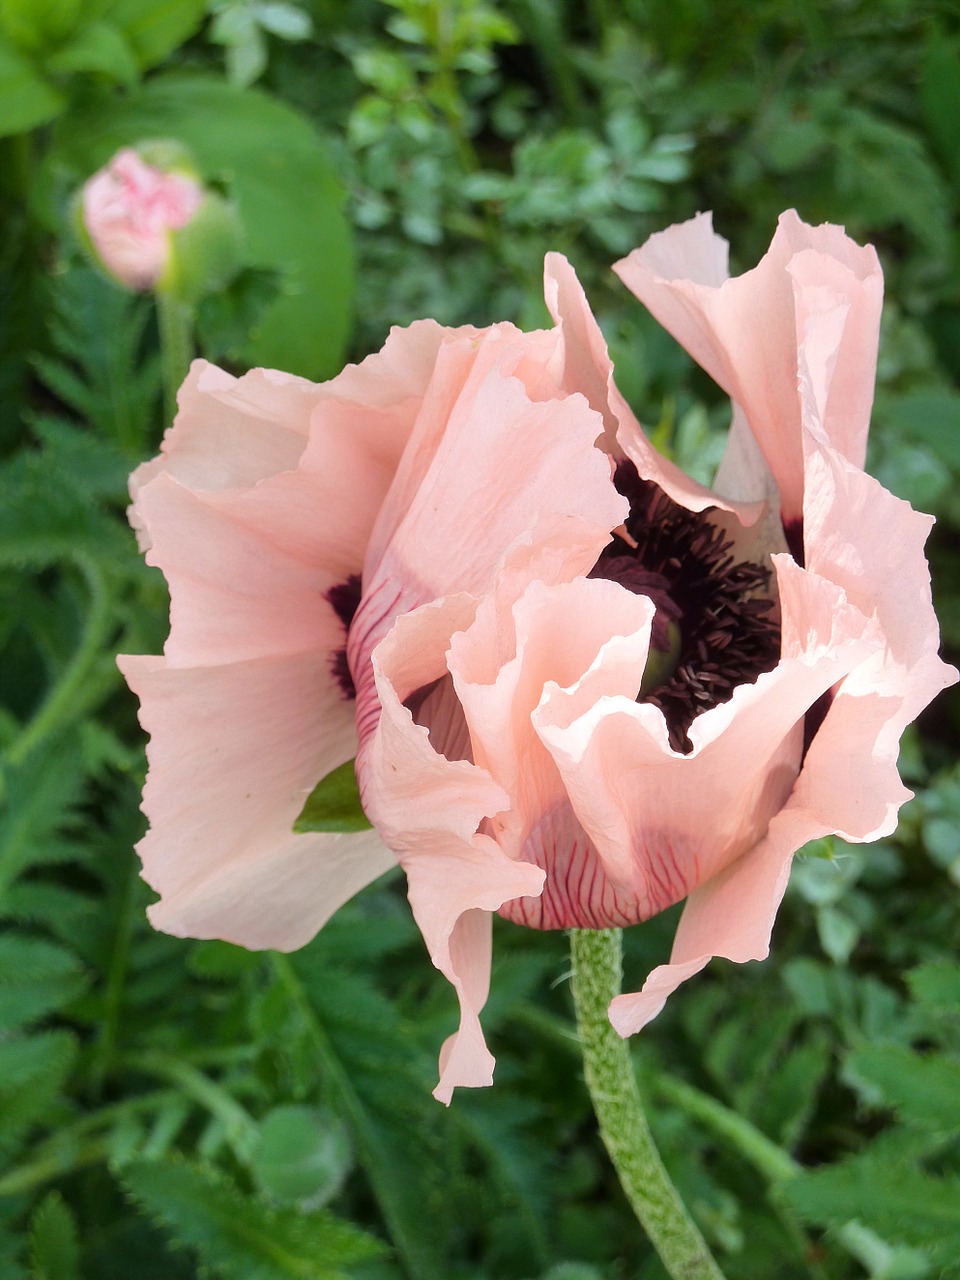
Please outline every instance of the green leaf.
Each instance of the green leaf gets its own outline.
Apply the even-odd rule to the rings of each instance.
[[[26,1270],[23,1265],[23,1255],[19,1233],[15,1234],[6,1228],[5,1224],[0,1223],[0,1274],[7,1280],[33,1280]]]
[[[81,17],[84,0],[0,0],[0,22],[15,45],[31,52],[41,52],[65,39],[76,26]]]
[[[206,0],[115,0],[109,12],[110,21],[122,30],[143,68],[157,65],[198,30],[207,10]]]
[[[4,1082],[0,1092],[0,1149],[8,1151],[15,1147],[21,1136],[35,1124],[49,1125],[56,1112],[58,1098],[75,1063],[78,1047],[76,1038],[67,1031],[52,1031],[24,1037],[10,1038],[0,1044],[0,1078]]]
[[[358,1155],[398,1253],[411,1280],[431,1280],[444,1273],[443,1261],[454,1224],[443,1217],[443,1191],[453,1172],[438,1159],[443,1146],[440,1111],[428,1092],[434,1065],[418,1048],[409,1025],[401,1020],[394,1005],[363,979],[339,967],[322,932],[311,945],[290,957],[273,957],[284,991],[299,1014],[311,1062],[318,1064],[325,1082],[325,1095],[350,1127]],[[410,1153],[427,1145],[435,1154],[429,1161],[411,1160]]]
[[[281,1203],[309,1202],[313,1208],[325,1204],[337,1194],[352,1166],[352,1157],[349,1137],[341,1122],[329,1112],[322,1113],[311,1107],[290,1105],[273,1108],[261,1123],[259,1144],[253,1164],[253,1174],[262,1190]]]
[[[92,71],[106,74],[119,84],[132,85],[139,77],[138,61],[122,33],[114,26],[105,22],[93,22],[83,27],[74,38],[46,59],[45,67],[58,76]]]
[[[190,149],[205,180],[226,185],[244,228],[243,254],[245,266],[277,271],[278,285],[235,358],[241,363],[274,367],[320,380],[339,372],[351,317],[353,285],[353,257],[349,228],[341,209],[342,193],[323,143],[310,122],[289,107],[260,92],[200,76],[160,75],[122,102],[101,100],[77,107],[58,129],[57,155],[80,181],[106,162],[118,148],[150,138],[169,137]]]
[[[869,1154],[853,1158],[835,1166],[802,1175],[784,1185],[781,1193],[804,1218],[838,1228],[852,1219],[858,1220],[888,1241],[921,1249],[943,1268],[939,1280],[953,1280],[960,1275],[960,1178],[939,1178],[909,1166],[871,1158]]]
[[[833,159],[835,164],[836,196],[839,210],[849,210],[849,216],[862,225],[884,227],[901,222],[932,254],[949,254],[950,200],[942,179],[917,134],[848,103],[836,109]]]
[[[64,823],[80,800],[83,783],[81,770],[71,766],[71,755],[76,749],[76,737],[65,735],[63,740],[30,762],[27,768],[5,770],[0,779],[6,792],[5,802],[0,810],[0,894],[4,894],[22,871],[37,862],[45,862],[51,845],[62,840]]]
[[[53,119],[65,109],[65,98],[39,75],[28,60],[14,48],[0,31],[0,137],[26,132]]]
[[[934,1010],[950,1012],[960,1011],[960,965],[946,961],[921,965],[906,975],[907,982],[916,1000]]]
[[[61,1074],[61,1068],[71,1064],[76,1051],[76,1042],[73,1036],[65,1031],[46,1031],[34,1035],[7,1038],[0,1042],[0,1095],[7,1095],[48,1074]]]
[[[35,1280],[78,1280],[79,1250],[76,1224],[72,1213],[58,1193],[54,1192],[47,1195],[34,1214],[31,1221],[32,1262]]]
[[[294,823],[293,830],[298,833],[313,832],[353,832],[370,829],[371,824],[362,810],[355,772],[355,761],[349,760],[329,773],[315,786]]]
[[[10,931],[0,937],[0,1028],[7,1030],[14,1029],[66,1005],[80,993],[86,983],[77,958],[64,948],[24,933]]]
[[[947,1132],[960,1131],[960,1060],[933,1052],[922,1054],[899,1045],[866,1045],[851,1052],[846,1061],[846,1073],[873,1090],[882,1104],[892,1106],[907,1120]]]
[[[130,460],[142,457],[150,445],[157,422],[157,404],[160,386],[159,365],[156,357],[147,354],[145,335],[152,309],[150,300],[127,292],[92,268],[84,267],[66,272],[59,280],[51,327],[55,353],[47,358],[36,358],[33,363],[43,381],[56,396],[85,420],[86,429],[95,428],[101,439],[92,442],[88,452],[113,445],[124,452],[128,471]],[[84,472],[89,479],[89,463]]]
[[[304,10],[292,4],[275,2],[266,2],[257,4],[256,13],[257,20],[264,30],[285,40],[296,42],[308,39],[312,33],[312,18]]]
[[[169,1228],[178,1242],[196,1249],[207,1266],[227,1280],[341,1280],[348,1264],[378,1255],[383,1247],[371,1237],[323,1212],[271,1209],[258,1200],[245,1196],[219,1172],[177,1160],[132,1162],[123,1169],[122,1180],[130,1195],[154,1218]]]

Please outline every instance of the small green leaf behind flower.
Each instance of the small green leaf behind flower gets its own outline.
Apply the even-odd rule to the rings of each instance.
[[[354,760],[349,760],[329,773],[313,788],[293,826],[295,833],[318,832],[333,832],[346,833],[367,830],[372,826],[362,809],[355,773]]]

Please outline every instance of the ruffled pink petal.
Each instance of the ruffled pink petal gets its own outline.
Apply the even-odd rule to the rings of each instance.
[[[793,853],[809,840],[837,832],[849,840],[871,840],[894,830],[898,808],[911,794],[902,784],[896,766],[901,731],[937,693],[957,677],[937,656],[938,632],[922,550],[932,521],[894,497],[828,445],[818,417],[824,403],[811,377],[803,385],[807,423],[804,522],[806,557],[809,569],[838,584],[852,605],[874,620],[877,643],[833,686],[831,706],[806,755],[802,771],[782,811],[774,816],[766,836],[750,851],[689,896],[669,963],[654,970],[638,994],[618,996],[611,1007],[611,1020],[621,1035],[633,1034],[657,1014],[672,991],[716,955],[738,962],[766,957],[773,920],[787,882]]]
[[[872,840],[893,831],[901,804],[913,794],[902,784],[896,767],[901,733],[938,692],[956,681],[957,672],[938,657],[939,635],[923,548],[933,521],[886,491],[880,484],[827,447],[811,442],[807,462],[807,491],[804,521],[806,555],[810,568],[838,583],[853,603],[876,618],[884,640],[883,648],[839,682],[827,717],[813,741],[797,787],[796,802],[817,813],[830,830],[850,840]]]
[[[461,382],[462,394],[444,406],[445,429],[408,506],[393,528],[376,564],[368,557],[363,600],[350,631],[348,654],[356,685],[358,734],[362,745],[374,727],[378,713],[368,656],[398,614],[458,590],[479,594],[489,588],[508,551],[546,521],[566,522],[579,538],[585,526],[594,530],[594,538],[577,571],[584,573],[593,565],[611,530],[625,519],[627,504],[611,484],[611,460],[593,445],[603,425],[581,395],[550,401],[532,401],[523,381],[482,363]],[[378,521],[378,531],[397,520],[392,494]],[[463,372],[453,343],[439,354],[438,371],[447,359],[456,362],[458,378]],[[407,485],[402,466],[396,483]]]
[[[418,414],[445,331],[430,321],[393,332],[383,350],[323,386],[259,370],[237,381],[212,367],[196,364],[181,393],[179,418],[164,440],[164,453],[135,474],[133,515],[150,547],[147,560],[163,569],[171,589],[171,635],[165,655],[180,666],[239,661],[267,654],[317,650],[329,655],[344,644],[343,625],[325,599],[325,592],[361,569],[374,522]]]
[[[761,513],[762,505],[752,500],[741,502],[699,484],[654,448],[615,384],[613,367],[605,341],[572,266],[562,254],[551,253],[546,256],[544,281],[546,304],[561,334],[559,383],[567,393],[578,391],[586,396],[592,408],[603,416],[605,438],[603,447],[614,457],[630,457],[642,478],[653,481],[677,502],[694,512],[712,506],[736,512],[741,524],[752,525]]]
[[[537,737],[531,719],[548,681],[572,684],[592,664],[603,646],[621,651],[607,656],[611,667],[627,660],[638,688],[646,661],[654,607],[649,601],[609,581],[581,578],[554,586],[532,580],[519,568],[502,576],[496,593],[482,600],[474,623],[451,639],[448,663],[470,733],[474,761],[488,771],[510,797],[510,807],[493,817],[486,829],[510,857],[534,863],[548,871],[543,894],[509,904],[501,913],[518,922],[541,928],[621,925],[636,920],[636,904],[609,882],[588,839],[573,812],[556,765]]]
[[[139,470],[133,479],[134,515],[150,548],[147,560],[163,569],[171,589],[171,632],[163,660],[121,658],[120,664],[143,703],[142,720],[153,736],[144,808],[152,826],[142,845],[146,876],[162,895],[153,919],[172,931],[233,938],[251,945],[299,946],[342,901],[391,863],[377,837],[293,836],[292,824],[316,780],[357,752],[353,704],[344,700],[331,663],[346,642],[343,623],[325,597],[328,589],[361,570],[369,534],[417,416],[445,330],[426,322],[392,334],[383,351],[322,386],[261,370],[237,379],[197,362],[180,396],[180,412],[160,457]]]
[[[652,970],[639,993],[622,993],[613,999],[608,1013],[613,1027],[623,1038],[634,1034],[659,1014],[670,995],[685,981],[703,969],[713,957],[722,957],[738,963],[766,958],[774,920],[787,885],[793,853],[807,841],[825,833],[807,813],[785,809],[772,818],[766,835],[748,852],[688,896],[679,924],[669,963]]]
[[[291,472],[263,481],[258,488],[224,493],[193,492],[163,473],[141,490],[136,508],[151,533],[152,545],[146,561],[162,568],[171,593],[171,629],[164,653],[171,664],[184,667],[218,665],[284,654],[316,653],[328,659],[345,644],[345,631],[323,593],[345,578],[363,551],[355,549],[352,561],[335,534],[326,546],[327,518],[313,518],[297,524],[290,517],[310,516],[330,486],[302,472]],[[283,536],[288,529],[299,535],[299,548]]]
[[[702,714],[690,727],[691,753],[683,756],[669,747],[663,714],[650,704],[636,703],[632,680],[618,691],[611,690],[601,659],[573,687],[548,686],[533,719],[536,730],[556,761],[577,816],[594,842],[609,876],[634,891],[648,917],[686,896],[758,844],[789,795],[799,768],[804,714],[817,698],[878,647],[875,628],[831,583],[800,570],[787,555],[775,557],[782,616],[782,659],[774,670],[737,689],[730,700]]]
[[[856,468],[863,469],[872,408],[883,293],[882,271],[872,246],[849,253],[847,238],[833,239],[834,258],[811,247],[796,254],[786,266],[794,285],[796,324],[801,375],[808,378],[815,395],[819,423],[828,443]]]
[[[419,396],[417,416],[383,504],[369,542],[364,571],[365,580],[371,576],[420,489],[454,417],[460,420],[470,417],[474,398],[490,378],[518,378],[530,400],[554,400],[558,390],[552,366],[556,363],[557,335],[543,330],[527,335],[507,323],[480,330],[469,328],[445,331],[445,339],[435,354]]]
[[[145,878],[162,896],[150,913],[156,926],[181,935],[222,938],[248,947],[290,950],[304,944],[341,904],[395,862],[374,835],[293,835],[292,826],[316,780],[353,754],[355,739],[351,708],[330,685],[323,654],[312,653],[192,669],[171,667],[164,658],[124,656],[117,662],[141,703],[141,723],[151,737],[143,808],[152,825],[139,846]]]
[[[270,370],[254,370],[238,379],[203,360],[195,360],[178,394],[178,415],[163,437],[160,454],[135,470],[129,483],[134,502],[141,488],[158,474],[166,473],[191,489],[213,491],[251,486],[262,478],[295,468],[305,446],[311,416],[319,387],[304,379]]]
[[[848,451],[854,462],[862,458],[874,365],[882,279],[874,250],[857,247],[837,226],[808,227],[791,211],[782,215],[769,251],[754,270],[725,281],[726,245],[713,231],[709,214],[656,235],[614,267],[623,281],[742,409],[778,487],[784,521],[800,519],[803,496],[803,458],[800,402],[797,394],[798,348],[804,339],[823,348],[812,360],[822,366],[832,402],[827,427],[836,434],[835,446]],[[828,378],[824,359],[830,342],[835,345]],[[790,271],[791,261],[804,254],[811,255]]]
[[[367,749],[361,780],[366,811],[397,855],[407,875],[412,909],[435,965],[456,988],[461,1010],[460,1029],[444,1046],[440,1081],[434,1095],[448,1103],[454,1087],[490,1084],[493,1062],[480,1029],[479,1014],[486,997],[490,967],[489,924],[481,919],[513,897],[538,893],[544,875],[538,868],[510,860],[490,837],[477,832],[484,819],[506,807],[508,797],[487,772],[466,760],[448,760],[433,747],[427,728],[416,724],[404,702],[446,674],[446,652],[451,635],[472,622],[477,602],[463,594],[435,602],[400,618],[373,654],[373,666],[382,713]]]

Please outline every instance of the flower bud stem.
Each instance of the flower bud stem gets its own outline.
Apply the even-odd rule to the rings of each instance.
[[[572,986],[587,1083],[602,1137],[627,1198],[673,1280],[723,1280],[723,1276],[667,1174],[654,1143],[645,1117],[627,1045],[611,1027],[607,1014],[610,1000],[621,991],[621,930],[571,930]]]
[[[177,393],[187,375],[194,352],[193,331],[193,309],[190,304],[176,297],[169,291],[158,289],[155,294],[156,300],[161,352],[161,362],[164,402],[164,420],[167,425],[173,422],[177,409]]]

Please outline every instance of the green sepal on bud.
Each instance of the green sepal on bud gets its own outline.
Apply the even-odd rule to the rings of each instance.
[[[354,760],[349,760],[326,775],[313,789],[293,825],[294,833],[322,832],[349,833],[372,829],[372,825],[363,811],[356,779]]]
[[[208,189],[198,210],[184,227],[171,233],[171,249],[167,265],[155,286],[156,292],[169,294],[181,302],[194,305],[207,295],[224,287],[236,273],[241,263],[242,228],[234,207],[219,194]]]

